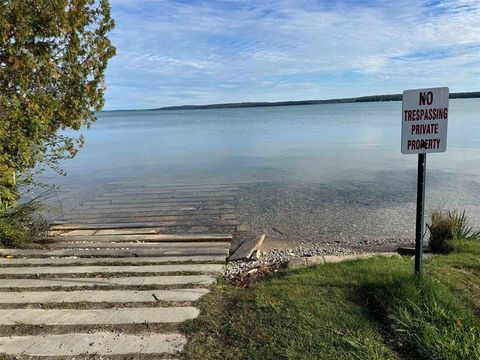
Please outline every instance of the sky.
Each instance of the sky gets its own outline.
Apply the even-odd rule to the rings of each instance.
[[[117,56],[111,60],[107,72],[106,109],[144,109],[187,104],[204,104],[230,102],[320,99],[399,93],[406,89],[442,86],[449,86],[451,92],[480,91],[480,0],[391,0],[321,0],[313,1],[291,0],[213,0],[209,1],[165,0],[110,0],[116,27],[110,36],[117,49]]]

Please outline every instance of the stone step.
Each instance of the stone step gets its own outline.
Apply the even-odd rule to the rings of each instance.
[[[65,357],[93,355],[93,354],[101,356],[109,355],[148,354],[157,354],[159,360],[162,354],[172,354],[181,351],[186,342],[185,337],[179,334],[148,334],[136,335],[108,332],[62,334],[58,335],[17,336],[5,337],[0,337],[0,351],[5,354],[10,355],[17,355],[21,354],[25,356],[38,357]]]
[[[217,248],[208,247],[204,248],[172,248],[150,249],[131,249],[127,250],[115,249],[102,249],[98,250],[92,249],[67,249],[49,250],[27,249],[0,249],[0,255],[5,256],[21,256],[44,257],[67,257],[71,256],[86,257],[133,257],[174,256],[208,255],[221,256],[228,256],[229,250],[224,248]]]
[[[162,301],[197,301],[210,290],[203,288],[189,289],[161,290],[138,291],[128,290],[93,290],[71,291],[56,291],[34,292],[30,291],[16,292],[0,292],[0,304],[29,304],[68,303],[76,303],[80,302],[95,303],[131,303],[140,302],[142,303]]]
[[[165,276],[150,276],[128,277],[106,278],[52,278],[30,279],[2,279],[0,282],[0,288],[20,289],[23,288],[38,288],[61,287],[67,288],[76,287],[104,287],[127,286],[162,285],[184,285],[189,284],[204,285],[208,285],[215,282],[215,277],[210,275],[195,275],[173,276],[163,275]]]
[[[113,229],[109,230],[100,230],[95,232],[92,235],[78,232],[83,231],[87,231],[94,232],[91,230],[74,230],[55,237],[54,240],[65,241],[77,241],[106,242],[129,242],[133,241],[152,242],[186,242],[190,243],[199,242],[210,242],[217,241],[222,242],[229,241],[233,238],[231,234],[183,234],[179,235],[173,234],[122,234],[120,229]],[[131,228],[127,230],[133,231]]]
[[[0,258],[0,265],[4,266],[15,265],[13,266],[24,265],[24,266],[31,265],[82,265],[105,264],[133,264],[138,265],[171,262],[211,262],[224,263],[227,257],[220,255],[199,255],[197,256],[175,256],[153,257],[133,257],[111,258],[80,258],[76,257],[54,258],[14,258],[10,259],[4,258]]]
[[[0,268],[0,275],[31,275],[54,274],[100,274],[123,273],[160,273],[185,272],[220,273],[224,265],[216,264],[182,264],[180,265],[156,265],[134,266],[81,266],[33,267],[18,267]]]
[[[104,248],[102,249],[112,248],[128,248],[132,249],[145,248],[166,249],[177,248],[187,248],[191,249],[206,248],[230,248],[230,242],[210,242],[192,243],[186,242],[176,243],[162,243],[140,242],[56,242],[58,243],[48,244],[49,248],[54,249],[66,249],[73,248],[77,249],[84,248],[97,249]]]
[[[0,309],[0,325],[8,326],[17,325],[44,325],[48,326],[69,325],[101,325],[138,324],[177,323],[196,318],[199,314],[198,308],[186,306],[188,307],[161,307],[127,308],[91,309],[86,310],[68,309]]]

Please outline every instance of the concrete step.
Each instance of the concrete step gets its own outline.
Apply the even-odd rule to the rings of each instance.
[[[126,250],[118,249],[102,249],[98,250],[94,249],[64,249],[50,250],[28,249],[0,249],[0,255],[5,256],[20,256],[43,257],[67,257],[71,256],[86,257],[143,257],[166,256],[186,256],[199,255],[222,256],[228,256],[229,250],[221,247],[208,247],[200,248],[185,248],[133,249]]]
[[[158,286],[169,285],[183,285],[187,284],[208,285],[215,282],[215,277],[208,275],[197,275],[169,276],[165,275],[163,276],[150,276],[128,277],[106,278],[52,278],[30,279],[2,279],[0,282],[0,288],[8,288],[12,289],[19,288],[38,288],[61,287],[67,288],[76,287],[104,287],[129,286],[160,285]]]
[[[197,256],[175,256],[153,257],[133,257],[111,258],[83,258],[75,257],[53,258],[14,258],[10,259],[4,258],[0,258],[0,266],[19,265],[71,265],[113,264],[133,264],[137,265],[146,264],[172,262],[211,262],[224,263],[227,257],[220,255],[199,255]]]
[[[30,291],[14,292],[0,292],[0,304],[29,304],[68,303],[76,303],[80,302],[97,303],[105,302],[106,303],[129,303],[142,302],[142,303],[162,301],[197,301],[210,290],[203,288],[189,289],[161,290],[138,291],[130,290],[111,290],[107,291],[97,290],[67,291],[56,291],[34,292]]]
[[[156,265],[134,266],[79,266],[33,267],[20,267],[0,268],[0,275],[21,275],[64,274],[98,274],[121,273],[160,273],[185,272],[219,273],[224,265],[216,264],[183,264],[181,265]]]
[[[17,325],[45,325],[49,326],[68,325],[107,325],[130,324],[141,324],[148,323],[152,324],[163,323],[179,323],[187,320],[196,318],[199,314],[199,310],[194,307],[148,307],[146,308],[118,308],[81,310],[71,309],[0,309],[0,325],[8,326]]]
[[[160,360],[162,354],[172,354],[181,351],[186,341],[185,337],[179,334],[150,334],[134,335],[110,332],[97,332],[93,333],[79,333],[55,335],[22,336],[0,337],[0,351],[5,354],[10,355],[22,355],[34,357],[68,357],[94,354],[102,356],[109,355],[146,354],[158,354]]]

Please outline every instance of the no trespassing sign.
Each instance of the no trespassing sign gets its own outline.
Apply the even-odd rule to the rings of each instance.
[[[448,119],[449,91],[448,87],[410,90],[403,91],[402,102],[402,129],[401,152],[404,154],[446,152]]]

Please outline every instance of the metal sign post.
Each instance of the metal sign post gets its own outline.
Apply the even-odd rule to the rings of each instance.
[[[403,92],[402,101],[402,128],[401,151],[405,154],[418,154],[417,193],[416,216],[415,247],[415,273],[420,276],[422,269],[424,226],[425,193],[426,171],[426,153],[442,152],[446,152],[448,116],[449,90],[447,87],[438,88],[407,90]]]
[[[425,194],[426,166],[426,154],[421,152],[418,156],[417,185],[417,194],[416,217],[415,245],[415,273],[420,274],[422,269],[423,247],[424,223]]]

